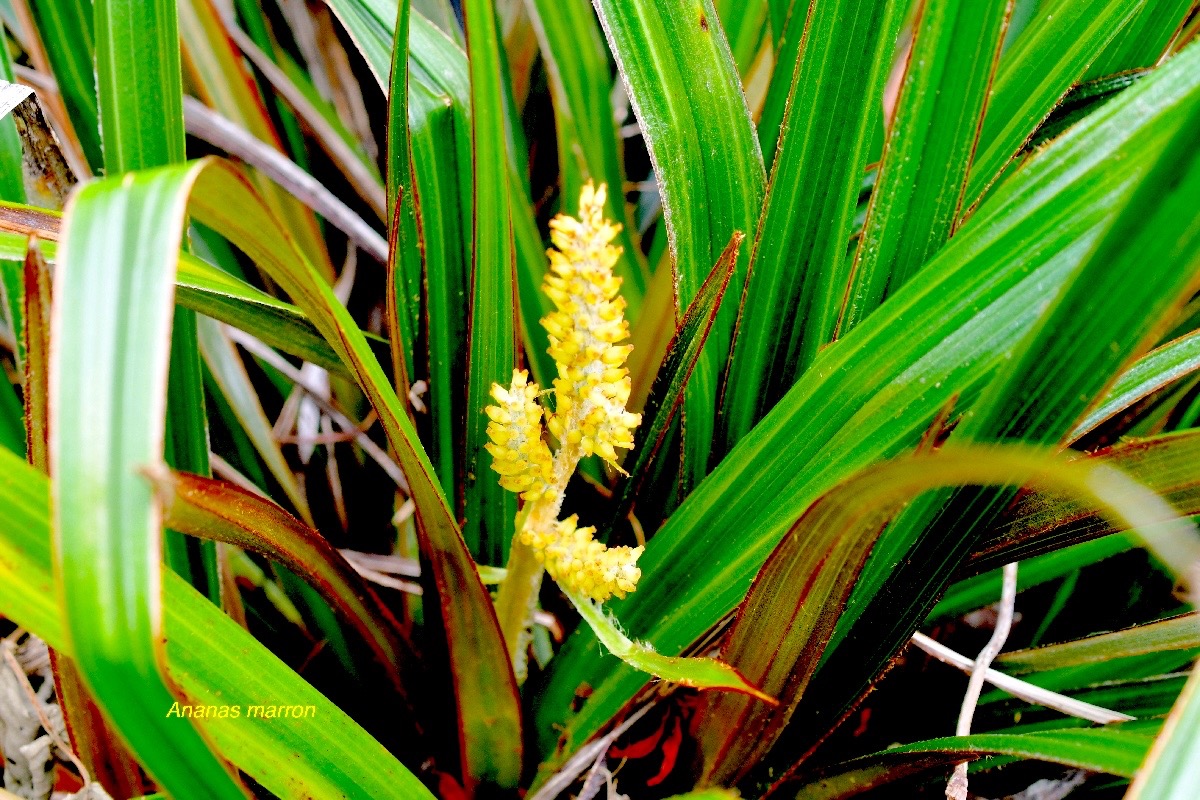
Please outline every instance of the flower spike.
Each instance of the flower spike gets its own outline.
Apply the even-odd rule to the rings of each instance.
[[[554,493],[552,485],[552,461],[549,449],[542,437],[542,410],[536,401],[539,391],[537,384],[527,382],[528,372],[514,369],[511,385],[507,390],[494,383],[491,394],[499,405],[487,407],[486,412],[491,420],[486,431],[491,441],[483,445],[493,457],[493,469],[500,474],[500,486],[515,492],[520,492],[526,501],[534,501],[552,497]]]
[[[551,224],[551,238],[557,249],[548,250],[551,268],[545,277],[544,290],[557,309],[541,321],[550,338],[549,352],[558,365],[558,377],[554,383],[558,411],[549,420],[550,431],[561,441],[571,436],[586,456],[595,453],[618,469],[616,448],[629,449],[633,447],[632,430],[641,422],[641,416],[624,410],[630,394],[630,378],[624,365],[633,347],[617,344],[629,336],[629,326],[624,318],[625,300],[618,295],[621,282],[611,271],[622,251],[611,244],[621,227],[604,220],[605,186],[595,190],[590,182],[582,191],[579,219],[559,215]]]
[[[612,272],[622,250],[611,244],[621,227],[603,218],[607,189],[589,184],[582,191],[578,218],[559,214],[551,223],[550,267],[542,287],[556,308],[542,320],[558,372],[553,384],[557,410],[546,419],[548,429],[559,442],[553,457],[542,435],[542,410],[537,401],[539,390],[524,371],[515,371],[509,389],[495,384],[491,393],[497,404],[485,409],[490,418],[488,450],[503,487],[522,494],[526,504],[518,537],[564,588],[599,602],[634,591],[641,573],[636,564],[643,548],[609,547],[593,539],[594,527],[578,527],[577,517],[557,520],[566,486],[580,459],[594,453],[620,471],[618,451],[633,448],[633,432],[642,417],[626,410],[632,384],[625,363],[633,347],[622,343],[630,334],[624,315],[625,301],[619,294],[621,282]]]

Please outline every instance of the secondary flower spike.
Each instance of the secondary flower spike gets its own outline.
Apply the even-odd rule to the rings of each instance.
[[[531,548],[548,573],[563,586],[599,602],[634,591],[641,573],[635,565],[644,548],[608,547],[592,538],[594,527],[578,527],[576,517],[558,521],[564,490],[580,459],[594,453],[619,470],[617,448],[630,449],[641,415],[626,411],[631,379],[624,365],[633,347],[619,343],[629,336],[619,279],[611,272],[622,251],[611,243],[621,227],[604,219],[605,187],[588,184],[582,191],[578,219],[561,214],[551,222],[550,268],[543,287],[557,309],[542,320],[550,341],[549,352],[559,369],[554,384],[556,411],[546,415],[548,429],[559,444],[553,455],[544,439],[539,387],[523,371],[515,370],[509,388],[494,384],[491,394],[498,404],[487,407],[490,442],[487,446],[503,487],[521,494],[526,503],[517,535],[521,542]]]

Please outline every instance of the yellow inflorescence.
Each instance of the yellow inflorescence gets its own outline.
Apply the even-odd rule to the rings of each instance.
[[[629,336],[628,324],[624,318],[625,300],[618,295],[621,281],[611,272],[620,255],[621,249],[610,244],[621,228],[604,219],[605,186],[595,191],[590,183],[582,190],[579,219],[561,215],[551,222],[551,239],[557,249],[549,250],[550,266],[543,288],[557,308],[541,321],[551,340],[549,352],[558,365],[558,378],[554,381],[557,409],[549,421],[550,431],[560,440],[578,444],[585,456],[595,453],[615,467],[618,459],[615,448],[629,449],[633,446],[632,431],[640,422],[641,416],[624,410],[630,394],[630,378],[624,366],[632,347],[617,344]]]
[[[641,574],[636,562],[644,548],[615,547],[609,548],[593,539],[594,527],[577,527],[577,515],[572,516],[557,522],[544,531],[524,530],[520,535],[522,542],[532,547],[539,561],[545,565],[547,572],[557,581],[601,603],[613,595],[621,598],[633,591]]]
[[[508,390],[496,384],[491,392],[499,405],[488,406],[490,444],[486,444],[503,487],[521,493],[527,504],[518,538],[532,549],[549,574],[563,586],[600,602],[633,591],[641,574],[636,564],[643,548],[609,547],[593,539],[594,528],[577,526],[577,517],[557,521],[563,493],[580,458],[595,453],[619,470],[617,448],[630,449],[641,415],[626,411],[631,379],[624,365],[633,347],[619,343],[629,336],[624,299],[618,295],[621,281],[611,273],[621,251],[611,243],[621,228],[604,218],[605,186],[583,188],[578,219],[560,214],[551,224],[550,268],[543,287],[557,309],[541,321],[550,336],[549,352],[559,367],[554,384],[556,410],[546,423],[559,444],[554,456],[543,439],[542,410],[536,400],[540,389],[517,370]]]
[[[492,441],[484,446],[493,457],[493,469],[501,476],[499,481],[502,487],[521,494],[526,501],[536,501],[553,495],[552,462],[550,451],[542,437],[542,409],[536,401],[539,391],[536,383],[527,383],[528,373],[522,370],[514,370],[511,386],[507,390],[497,384],[493,384],[492,395],[499,405],[486,407],[486,412],[491,420],[486,431]]]

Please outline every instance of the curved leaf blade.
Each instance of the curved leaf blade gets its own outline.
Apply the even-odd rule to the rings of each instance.
[[[465,521],[463,533],[469,548],[480,555],[481,561],[496,565],[504,563],[515,529],[516,495],[501,487],[490,470],[491,458],[486,451],[488,417],[484,414],[493,384],[508,385],[517,362],[515,273],[503,91],[500,48],[493,3],[489,0],[464,0],[471,86],[471,135],[474,172],[472,269],[468,337],[466,430],[465,441]],[[517,767],[495,775],[505,785],[515,785],[520,773],[518,756]]]
[[[175,699],[162,677],[161,514],[139,469],[162,459],[174,265],[180,245],[180,227],[150,228],[128,197],[147,194],[157,203],[155,172],[119,179],[93,183],[79,189],[68,206],[55,284],[50,384],[52,473],[55,480],[55,564],[76,659],[95,695],[155,778],[173,794],[201,789],[213,797],[243,797],[243,793],[191,724],[174,724],[165,716]],[[144,248],[149,257],[126,258],[127,252]]]
[[[205,716],[196,720],[224,756],[273,794],[288,800],[324,797],[431,798],[430,794],[416,778],[349,717],[180,578],[169,571],[164,574],[164,618],[168,675],[192,705],[235,706],[245,713],[236,717]],[[44,639],[52,648],[73,657],[72,641],[65,630],[52,569],[49,480],[17,457],[4,451],[0,456],[0,608],[7,617]],[[248,708],[281,705],[313,706],[315,724],[281,725],[279,719],[248,714]]]
[[[1044,671],[1150,653],[1200,648],[1200,620],[1195,612],[1108,633],[1099,634],[1077,640],[1027,650],[1004,653],[997,659],[998,663],[1016,674]]]
[[[1113,198],[1123,196],[1176,129],[1178,105],[1200,91],[1200,47],[1190,47],[1052,144],[1003,185],[926,269],[848,336],[829,347],[786,397],[670,517],[650,542],[640,564],[644,574],[637,592],[613,607],[632,634],[649,639],[663,652],[680,652],[736,606],[754,574],[794,520],[816,497],[858,468],[916,445],[930,423],[956,394],[965,405],[1034,322],[1046,292],[1056,290],[1095,242],[1097,226],[1113,218]],[[538,706],[538,729],[543,752],[552,752],[565,725],[565,750],[575,749],[620,709],[645,681],[633,671],[597,669],[594,639],[578,631],[557,656]],[[571,699],[582,682],[595,690],[578,714],[569,717]]]
[[[964,210],[972,207],[1067,92],[1141,6],[1144,0],[1132,3],[1127,0],[1053,0],[1038,9],[1038,16],[1018,38],[1001,62],[981,132],[965,195]]]
[[[717,783],[741,780],[772,747],[806,692],[831,640],[840,615],[829,609],[845,609],[869,554],[889,520],[910,500],[932,489],[960,485],[1024,485],[1071,496],[1120,524],[1135,528],[1145,516],[1144,492],[1107,496],[1098,491],[1097,473],[1112,469],[1098,460],[1063,461],[1044,450],[1013,445],[948,447],[931,454],[916,454],[864,469],[814,502],[773,552],[756,578],[722,649],[722,656],[764,691],[779,698],[779,706],[770,707],[727,694],[708,699],[701,731],[708,776]],[[1180,518],[1166,516],[1154,524],[1170,527],[1170,534],[1145,530],[1146,538],[1174,536],[1200,554],[1200,539],[1190,544],[1196,528]],[[1196,621],[1188,616],[1189,629]]]
[[[179,472],[163,472],[149,475],[162,496],[168,525],[184,533],[241,547],[272,558],[308,580],[321,594],[362,636],[390,676],[397,691],[405,692],[400,670],[404,664],[414,664],[412,647],[403,628],[370,587],[340,554],[318,533],[266,499],[225,482]]]

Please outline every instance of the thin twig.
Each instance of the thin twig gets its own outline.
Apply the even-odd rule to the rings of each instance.
[[[71,762],[80,774],[85,786],[91,783],[91,777],[85,766],[71,748],[69,743],[61,739],[49,719],[41,702],[31,684],[26,673],[19,663],[14,653],[14,645],[11,640],[6,640],[0,646],[5,661],[16,677],[32,707],[37,715],[40,723],[53,743]]]
[[[964,696],[956,728],[956,736],[966,736],[970,734],[973,717],[987,672],[991,663],[1003,648],[1009,634],[1014,613],[1017,587],[1018,564],[1013,561],[1002,568],[1002,589],[995,626],[991,637],[972,665],[968,687]],[[968,778],[967,773],[968,761],[957,763],[945,790],[945,796],[951,800],[967,800]]]
[[[359,431],[359,426],[321,395],[320,387],[310,385],[301,371],[256,338],[235,328],[227,326],[227,332],[232,340],[276,369],[310,396],[332,419],[338,427],[347,432]],[[364,432],[358,432],[355,436],[355,441],[388,475],[406,494],[410,494],[407,480],[399,466]]]
[[[1130,721],[1135,718],[1125,714],[1113,711],[1057,693],[990,668],[985,671],[985,681],[1019,699],[1055,710],[1067,715],[1101,724]],[[912,643],[927,654],[939,661],[967,673],[971,673],[974,663],[972,659],[953,650],[917,631],[912,638]]]
[[[317,142],[344,174],[355,191],[382,220],[386,218],[386,203],[385,190],[379,179],[319,111],[280,68],[236,25],[226,24],[231,38],[242,52],[292,109],[297,116],[312,133]]]
[[[423,595],[423,589],[419,584],[393,577],[395,575],[403,575],[415,578],[420,576],[420,568],[415,560],[396,556],[387,556],[344,549],[340,551],[354,570],[365,579],[378,585],[394,589],[416,596]],[[534,622],[549,631],[556,641],[562,641],[564,632],[556,616],[543,610],[537,610],[534,614]]]
[[[273,180],[340,230],[367,253],[381,263],[387,264],[388,245],[386,240],[320,182],[277,150],[194,98],[186,95],[183,99],[187,132],[243,160]]]
[[[653,704],[648,704],[629,717],[608,734],[583,746],[536,793],[526,800],[554,800],[573,783],[580,774],[594,763],[599,755],[608,750],[612,743],[648,712]]]

